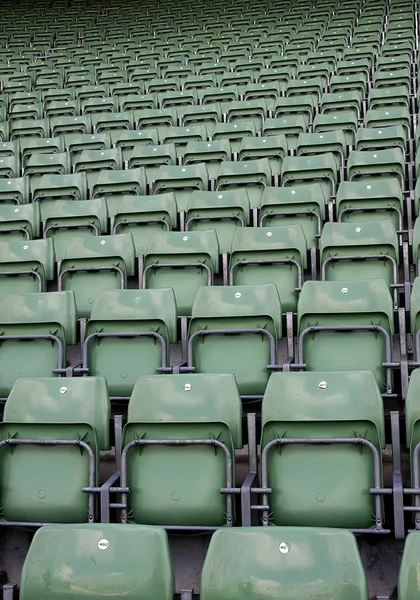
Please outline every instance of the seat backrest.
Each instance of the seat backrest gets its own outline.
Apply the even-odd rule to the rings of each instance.
[[[337,372],[338,371],[314,372],[294,372],[274,373],[269,380],[262,404],[262,446],[273,439],[273,428],[280,437],[282,426],[287,432],[286,437],[294,437],[294,424],[308,437],[319,437],[316,423],[330,424],[339,423],[341,437],[354,437],[354,430],[359,428],[359,435],[364,435],[380,449],[385,446],[385,431],[383,401],[374,375],[369,371]],[[332,433],[334,429],[328,428]]]
[[[219,254],[219,246],[216,232],[212,229],[201,231],[178,232],[174,231],[164,231],[155,233],[150,240],[146,253],[146,261],[151,262],[152,257],[161,257],[166,255],[171,263],[176,255],[179,260],[185,260],[185,262],[192,262],[192,258],[188,259],[188,255],[197,255],[209,257],[212,270],[218,272]],[[184,254],[185,258],[181,258]]]
[[[188,423],[219,422],[225,423],[230,428],[235,448],[242,448],[242,406],[235,379],[232,374],[182,374],[177,375],[141,377],[137,380],[128,405],[127,423],[137,422],[150,423],[165,423],[169,425],[176,423]]]
[[[361,248],[363,254],[376,254],[385,253],[391,256],[397,260],[399,255],[397,234],[393,225],[389,220],[382,220],[380,221],[358,223],[326,223],[323,229],[320,242],[321,262],[328,251],[337,254],[351,254],[357,247]],[[360,250],[356,253],[361,254]]]
[[[307,281],[303,285],[298,304],[298,328],[300,332],[311,325],[321,325],[326,324],[345,325],[342,320],[344,314],[348,316],[352,324],[364,324],[368,320],[375,319],[375,323],[385,328],[389,333],[393,334],[394,327],[392,299],[387,285],[384,279],[341,281],[334,282],[326,281]]]
[[[0,322],[2,326],[17,328],[15,326],[34,324],[47,327],[54,326],[55,330],[58,324],[66,341],[69,344],[76,344],[76,307],[73,291],[61,291],[59,292],[12,294],[0,299]],[[54,333],[60,337],[60,334]]]
[[[415,531],[408,534],[406,538],[398,578],[398,600],[410,600],[418,597],[418,558],[420,551],[420,531]]]
[[[213,286],[201,287],[197,293],[192,308],[192,315],[191,330],[197,330],[201,323],[209,319],[225,319],[231,322],[236,318],[246,318],[250,317],[261,318],[261,326],[269,330],[277,339],[282,337],[282,310],[277,288],[273,283],[268,284],[239,286]]]
[[[73,201],[65,200],[58,200],[52,205],[50,213],[46,220],[46,227],[54,225],[55,220],[58,223],[68,222],[73,219],[76,224],[79,219],[83,219],[84,224],[86,218],[91,217],[93,223],[96,217],[101,227],[101,231],[105,231],[107,226],[108,213],[106,204],[102,199],[98,199]]]
[[[276,527],[249,527],[220,529],[213,534],[207,553],[201,577],[201,600],[242,600],[247,597],[256,600],[279,598],[286,600],[320,598],[334,598],[338,600],[368,600],[367,581],[354,535],[346,530],[322,528],[294,527]]]
[[[174,589],[174,579],[167,536],[163,528],[139,525],[123,524],[79,524],[77,525],[62,525],[43,527],[37,531],[30,546],[22,572],[20,595],[22,600],[34,600],[41,595],[47,600],[53,600],[57,593],[67,595],[73,600],[94,597],[98,600],[115,600],[122,595],[131,600],[140,597],[144,600],[172,600]]]
[[[414,337],[420,326],[420,277],[416,277],[414,281],[411,293],[410,302],[410,309],[411,331]]]
[[[3,421],[7,423],[46,424],[83,423],[91,425],[96,432],[99,449],[104,450],[109,449],[110,445],[109,435],[110,403],[105,379],[101,377],[77,378],[52,378],[36,378],[18,379],[11,390],[5,406]]]
[[[119,234],[100,236],[92,236],[74,237],[67,248],[66,256],[62,264],[68,264],[77,259],[82,260],[101,259],[106,258],[111,259],[122,258],[128,275],[133,275],[135,267],[135,252],[134,245],[131,233]]]
[[[164,324],[168,332],[169,338],[171,342],[177,342],[177,312],[174,294],[172,289],[141,290],[129,290],[111,290],[98,293],[92,308],[91,315],[91,322],[143,321],[143,320],[160,322]]]
[[[250,259],[250,253],[265,251],[270,252],[270,256],[281,253],[285,256],[284,251],[288,251],[288,257],[296,259],[305,269],[307,264],[307,254],[306,241],[302,227],[299,225],[291,225],[287,226],[285,222],[285,226],[267,228],[247,227],[237,228],[232,242],[231,259],[232,263],[241,258],[239,257],[245,255]]]
[[[19,272],[19,263],[25,263],[30,265],[34,268],[42,266],[44,274],[46,280],[51,280],[54,276],[53,272],[55,260],[53,242],[49,239],[43,239],[39,240],[5,241],[0,241],[0,271],[3,271],[5,263],[15,265],[14,270]]]

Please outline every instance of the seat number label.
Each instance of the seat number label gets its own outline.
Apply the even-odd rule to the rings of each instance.
[[[107,550],[109,546],[109,542],[107,539],[103,538],[104,539],[99,540],[98,545],[99,550]]]

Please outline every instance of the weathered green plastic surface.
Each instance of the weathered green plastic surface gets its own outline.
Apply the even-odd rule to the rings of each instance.
[[[405,147],[407,140],[407,130],[401,125],[398,125],[390,127],[366,127],[358,129],[356,137],[356,149],[359,150],[379,149],[389,147],[401,147],[405,149]]]
[[[309,281],[304,283],[298,302],[298,333],[311,326],[370,325],[379,325],[392,336],[394,332],[392,299],[387,285],[384,279],[323,282]],[[304,360],[308,370],[321,371],[327,368],[331,370],[373,370],[381,390],[384,383],[384,370],[381,365],[385,360],[385,340],[383,335],[373,331],[352,331],[348,332],[326,331],[306,334],[303,348]]]
[[[381,220],[383,221],[332,223],[325,223],[320,240],[320,257],[321,265],[330,257],[340,256],[382,255],[392,257],[398,266],[399,261],[398,238],[394,227],[390,220]],[[392,284],[394,280],[392,262],[388,259],[373,258],[365,260],[345,260],[330,262],[326,268],[326,280],[346,280],[384,278],[388,285]]]
[[[166,194],[161,194],[153,196],[142,196],[126,195],[122,196],[115,213],[114,224],[118,233],[131,233],[135,248],[136,256],[140,255],[145,253],[149,242],[154,233],[166,230],[166,226],[161,223],[147,222],[155,220],[161,219],[167,222],[170,230],[175,227],[177,220],[177,206],[175,196],[171,191]]]
[[[414,337],[420,326],[420,277],[415,277],[413,285],[411,292],[410,301],[410,314],[411,332]]]
[[[405,541],[401,564],[398,579],[398,596],[399,600],[416,600],[420,594],[420,585],[418,576],[419,566],[420,544],[420,536],[418,531],[415,531],[408,534]]]
[[[146,194],[146,175],[144,169],[141,167],[135,169],[115,171],[113,170],[102,170],[97,172],[97,177],[95,181],[92,185],[92,198],[105,196],[109,207],[110,196],[119,196],[117,202],[119,203],[121,196],[125,194],[142,195]]]
[[[343,131],[338,130],[321,133],[303,133],[299,134],[297,145],[297,155],[304,155],[317,154],[329,152],[333,154],[339,162],[337,163],[341,165],[342,155],[346,157],[347,147],[346,139]]]
[[[240,221],[233,217],[237,216],[241,218],[246,227],[249,223],[250,208],[247,190],[244,188],[220,192],[194,191],[191,195],[186,216],[186,222],[193,218],[199,217],[200,220],[191,221],[188,225],[188,231],[202,231],[210,228],[216,231],[219,243],[219,248],[220,252],[230,252],[233,237],[237,228],[242,226]],[[209,217],[218,217],[217,220],[208,220]]]
[[[202,287],[197,293],[192,309],[192,317],[189,329],[190,336],[196,331],[206,329],[249,329],[262,328],[267,330],[277,339],[282,337],[281,320],[282,309],[276,285],[271,284],[224,287],[220,286]],[[213,334],[199,337],[193,344],[193,363],[198,373],[231,373],[235,375],[241,395],[263,394],[270,374],[266,367],[270,363],[269,344],[267,336],[254,334],[231,335]]]
[[[108,212],[106,203],[104,199],[98,198],[94,200],[84,200],[80,201],[66,200],[58,200],[52,205],[50,214],[45,220],[45,231],[50,227],[56,227],[47,231],[46,236],[53,240],[56,259],[61,261],[66,255],[68,246],[75,237],[88,236],[96,235],[94,230],[91,225],[95,226],[101,234],[107,227]]]
[[[219,168],[220,162],[224,160],[230,160],[232,153],[230,143],[230,141],[221,139],[223,140],[215,140],[211,142],[205,141],[188,142],[188,143],[183,153],[183,164],[187,165],[201,162],[205,162],[207,168],[209,179],[215,179]],[[207,105],[198,108],[206,109]]]
[[[265,187],[271,185],[272,172],[268,158],[261,158],[259,159],[244,161],[223,161],[220,165],[216,181],[216,187],[218,191],[226,190],[231,187],[246,187],[248,194],[251,208],[259,207],[261,202],[261,197]]]
[[[284,157],[288,151],[287,140],[285,135],[272,135],[274,136],[258,137],[252,138],[246,137],[242,140],[238,155],[239,161],[247,161],[266,157],[269,162],[272,174],[280,174],[282,162]]]
[[[30,193],[29,186],[29,182],[28,178],[21,177],[12,179],[4,178],[0,178],[0,201],[15,204],[25,204],[29,202]]]
[[[27,240],[26,234],[18,229],[23,229],[27,231],[31,240],[34,237],[39,237],[40,221],[39,207],[37,203],[28,204],[28,205],[15,206],[8,204],[2,202],[0,208],[0,223],[1,239],[9,241],[16,240]],[[7,234],[5,230],[11,230]]]
[[[403,215],[403,196],[400,184],[396,178],[382,176],[378,177],[364,178],[363,181],[345,181],[341,183],[337,191],[336,205],[338,216],[345,208],[349,210],[342,214],[341,218],[342,222],[356,222],[389,219],[394,225],[395,229],[399,229],[398,213],[394,210],[389,210],[389,207],[396,207]],[[372,208],[376,209],[364,212],[359,210],[355,211],[350,209]]]
[[[325,217],[325,209],[326,199],[325,192],[320,183],[308,183],[294,187],[269,187],[265,188],[261,201],[261,206],[260,219],[265,215],[273,215],[265,218],[263,222],[263,227],[269,227],[298,224],[302,226],[306,239],[308,248],[319,246],[316,236],[318,231],[318,221],[313,215],[295,214],[301,212],[312,211],[320,215],[322,221]],[[272,213],[283,213],[280,215],[275,215]]]
[[[175,298],[172,288],[160,290],[113,290],[99,293],[92,308],[91,317],[86,328],[86,337],[95,332],[158,332],[166,341],[169,360],[169,343],[176,341],[177,336],[176,332],[177,316]],[[94,340],[89,344],[88,363],[91,375],[103,376],[107,379],[108,389],[111,396],[129,396],[139,376],[155,374],[157,368],[161,366],[161,344],[153,337],[122,338],[114,337]]]
[[[65,175],[47,174],[36,180],[32,186],[31,182],[31,189],[33,201],[39,202],[42,221],[49,215],[52,206],[57,199],[85,200],[88,196],[87,182],[85,173],[74,173],[70,175]]]
[[[208,171],[205,163],[198,163],[198,164],[179,166],[161,166],[158,171],[154,184],[154,194],[165,193],[171,190],[175,195],[179,210],[186,210],[188,205],[189,198],[194,189],[208,190]]]
[[[40,275],[42,283],[42,287],[41,291],[45,291],[46,281],[53,279],[55,260],[54,249],[52,241],[48,239],[41,239],[39,240],[0,241],[0,272],[4,273],[11,272],[15,273],[21,271],[35,271]],[[39,292],[39,283],[37,278],[31,274],[21,274],[18,276],[4,276],[0,277],[0,296],[5,296],[11,293],[18,293]]]
[[[373,456],[370,449],[356,445],[285,445],[281,449],[274,447],[268,453],[268,484],[274,492],[270,496],[271,522],[276,525],[291,525],[322,526],[353,528],[368,528],[375,525],[374,516],[374,496],[369,494],[369,488],[374,487]],[[354,437],[359,436],[372,442],[380,453],[385,443],[383,402],[374,375],[368,371],[341,372],[324,371],[320,372],[300,372],[274,373],[268,383],[262,405],[262,449],[272,440],[279,438],[311,438]]]
[[[9,437],[17,438],[82,440],[90,445],[94,453],[96,470],[99,466],[99,449],[109,449],[109,430],[110,404],[105,380],[101,378],[46,378],[42,379],[19,379],[13,387],[6,404],[4,422],[0,430],[1,439]],[[79,448],[71,446],[49,446],[22,445],[13,447],[5,447],[0,453],[1,470],[7,477],[8,485],[1,488],[2,517],[7,520],[46,522],[82,522],[87,520],[88,497],[81,489],[89,485],[88,454]]]
[[[63,343],[64,363],[66,344],[76,344],[76,312],[74,296],[72,292],[51,292],[43,293],[12,294],[0,299],[0,331],[4,335],[52,334],[57,336]],[[40,376],[48,377],[52,375],[52,369],[57,368],[57,347],[49,340],[42,339],[29,342],[16,340],[3,341],[0,354],[0,396],[7,396],[14,382],[20,377]]]
[[[177,163],[176,149],[174,143],[153,146],[147,145],[135,146],[128,160],[129,168],[138,167],[143,167],[145,170],[148,183],[154,182],[161,165],[176,165]]]
[[[315,598],[334,598],[338,600],[368,600],[368,589],[366,577],[357,546],[356,538],[349,531],[337,529],[298,527],[244,527],[238,528],[221,529],[213,534],[206,557],[201,577],[201,600],[260,600],[276,598],[287,600],[309,600]]]
[[[332,184],[331,179],[336,183],[339,163],[335,155],[330,152],[325,153],[311,156],[287,156],[283,161],[281,173],[282,183],[285,187],[295,186],[299,183],[309,180],[318,180],[324,189],[324,194],[328,198],[332,195],[334,190]]]
[[[174,589],[174,578],[167,536],[164,528],[123,524],[87,524],[85,525],[51,526],[42,528],[37,531],[31,544],[22,572],[20,594],[22,600],[34,600],[42,597],[46,600],[55,600],[66,595],[70,600],[79,600],[94,596],[99,600],[116,600],[123,597],[129,600],[172,600]]]
[[[178,525],[222,525],[225,521],[226,497],[219,492],[226,484],[226,467],[224,451],[208,446],[177,447],[173,446],[154,446],[131,450],[128,456],[129,509],[134,522],[159,523]],[[137,380],[129,403],[127,422],[124,431],[122,447],[134,439],[217,439],[226,444],[234,460],[234,448],[242,448],[242,407],[235,380],[233,375],[189,375],[142,377]],[[156,473],[163,474],[157,480]]]
[[[420,258],[420,219],[417,218],[414,225],[412,242],[413,254],[413,261],[416,268],[416,275],[419,275],[420,273],[418,265]]]
[[[233,239],[230,257],[230,269],[237,263],[244,260],[253,261],[261,261],[293,259],[302,266],[302,274],[307,265],[307,254],[306,241],[302,227],[298,224],[286,226],[287,221],[284,221],[285,225],[280,227],[262,228],[252,227],[238,228]],[[276,284],[281,301],[283,311],[296,311],[298,294],[295,290],[298,285],[298,274],[297,267],[292,264],[272,264],[267,265],[259,264],[246,265],[234,268],[233,285],[261,284],[271,282]]]
[[[40,175],[46,173],[66,174],[71,172],[70,156],[67,152],[47,154],[38,152],[33,154],[28,159],[24,171],[24,175]]]
[[[211,229],[203,231],[180,232],[168,231],[156,233],[151,237],[144,259],[144,268],[161,264],[203,263],[208,266],[211,272],[211,283],[213,279],[213,274],[218,272],[219,254],[219,248],[216,231]],[[195,296],[200,287],[208,284],[208,271],[199,266],[182,268],[176,268],[166,267],[149,269],[146,274],[146,287],[150,289],[173,288],[179,315],[190,315]]]
[[[394,173],[404,178],[404,166],[405,162],[403,151],[398,146],[397,148],[369,151],[354,151],[350,153],[347,163],[347,170],[348,178],[367,176],[375,176],[375,174],[387,173],[389,175]]]
[[[39,423],[50,424],[73,423],[89,423],[96,432],[99,448],[103,450],[109,449],[109,429],[110,409],[109,398],[105,379],[101,377],[75,378],[36,378],[18,379],[14,385],[5,404],[3,422],[34,424]]]
[[[80,271],[67,273],[62,277],[62,290],[71,290],[75,293],[78,317],[85,317],[89,316],[97,294],[102,290],[115,289],[121,289],[121,277],[119,272],[113,270],[91,271],[83,271],[84,268],[107,267],[118,267],[124,274],[124,287],[127,283],[127,277],[134,274],[135,264],[135,250],[131,233],[110,235],[74,237],[67,248],[66,257],[60,262],[59,273],[63,273],[67,269],[80,269]]]

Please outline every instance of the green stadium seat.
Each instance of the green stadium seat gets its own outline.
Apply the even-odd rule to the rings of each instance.
[[[307,248],[317,248],[325,216],[325,208],[327,200],[323,186],[319,183],[307,183],[293,187],[267,187],[262,194],[259,225],[263,227],[273,227],[297,224],[301,225],[306,239]]]
[[[169,359],[169,344],[175,342],[177,337],[176,331],[177,317],[175,298],[172,289],[156,290],[126,290],[107,290],[98,294],[93,305],[90,319],[87,323],[82,353],[82,367],[74,367],[74,372],[85,375],[106,377],[109,394],[112,400],[128,400],[137,380],[141,376],[170,372],[171,368],[167,366]]]
[[[252,590],[252,597],[256,600],[266,600],[274,595],[284,598],[298,597],[307,600],[313,595],[335,596],[339,600],[367,600],[368,595],[367,581],[355,537],[348,531],[339,529],[299,527],[271,527],[246,527],[221,529],[212,536],[205,560],[201,577],[201,600],[236,600],[243,593],[243,588]]]
[[[419,536],[418,531],[412,531],[406,536],[402,557],[398,578],[398,596],[400,600],[407,600],[411,598],[413,599],[417,597],[418,593],[417,568],[418,561],[417,557],[419,548]]]
[[[0,311],[2,349],[0,359],[1,375],[0,384],[0,397],[7,397],[15,381],[20,377],[49,377],[53,374],[64,374],[66,363],[66,345],[76,343],[76,309],[74,296],[72,292],[49,292],[44,293],[10,294],[0,300]],[[26,343],[29,339],[33,343]]]
[[[271,135],[266,137],[259,137],[251,138],[247,137],[243,138],[239,148],[238,159],[247,161],[262,158],[268,158],[272,173],[275,177],[280,175],[283,158],[288,154],[288,143],[285,135]]]
[[[16,206],[5,204],[0,204],[0,241],[25,240],[30,240],[39,237],[40,231],[40,221],[39,206],[35,203],[26,205]]]
[[[185,526],[214,528],[224,525],[232,525],[235,515],[231,495],[222,494],[221,489],[232,488],[234,484],[234,451],[242,447],[242,407],[235,380],[232,374],[211,375],[190,374],[161,376],[140,377],[135,384],[128,406],[127,422],[123,432],[122,446],[126,464],[126,477],[121,482],[123,487],[128,486],[127,511],[135,523],[163,524],[171,530]],[[187,445],[191,439],[204,440],[202,444]],[[141,444],[141,453],[134,449]],[[156,482],[156,472],[162,475]],[[164,422],[161,418],[162,412],[166,415]],[[153,447],[147,444],[148,439],[153,443]],[[153,487],[147,484],[155,480]],[[184,440],[183,444],[174,440]],[[227,465],[227,456],[231,462]]]
[[[64,152],[65,148],[62,138],[21,137],[18,141],[19,145],[19,149],[21,156],[21,165],[24,169],[30,157],[35,154],[43,153],[48,154]]]
[[[70,155],[65,152],[61,153],[54,153],[50,154],[42,153],[35,153],[28,157],[25,167],[23,169],[23,175],[31,178],[36,177],[40,179],[43,174],[52,174],[65,175],[71,173],[71,166]],[[1,175],[2,165],[0,162],[0,173]]]
[[[134,147],[128,159],[128,169],[143,167],[145,172],[148,185],[151,186],[155,180],[159,169],[161,165],[166,165],[177,166],[176,146],[172,143],[153,146],[147,145],[141,145]]]
[[[16,294],[32,292],[42,292],[46,291],[46,282],[51,281],[54,277],[54,266],[55,262],[54,247],[51,240],[29,240],[7,241],[0,240],[0,296],[3,297],[9,294]]]
[[[58,290],[72,290],[75,296],[78,318],[84,318],[89,317],[92,307],[99,292],[103,290],[122,289],[127,288],[127,277],[134,276],[135,266],[135,251],[132,237],[130,233],[111,235],[74,237],[68,245],[65,256],[60,262],[58,270]]]
[[[84,200],[88,197],[88,193],[87,182],[85,173],[76,173],[69,175],[65,175],[49,174],[43,175],[40,179],[36,178],[31,187],[32,202],[39,202],[42,221],[49,213],[51,207],[57,199]]]
[[[153,185],[153,194],[158,194],[170,192],[174,193],[177,203],[178,208],[181,212],[186,210],[191,193],[195,190],[208,190],[209,185],[207,168],[205,163],[199,163],[195,164],[182,166],[160,166]]]
[[[98,198],[94,200],[83,200],[79,201],[67,200],[58,200],[51,206],[51,210],[45,219],[44,224],[44,230],[43,234],[45,238],[49,238],[53,241],[54,245],[56,260],[60,261],[65,258],[68,246],[74,237],[100,235],[106,232],[108,215],[107,206],[103,199]],[[33,206],[37,206],[36,202]]]
[[[350,153],[347,163],[347,176],[349,181],[369,177],[382,176],[395,177],[399,182],[403,190],[405,183],[405,155],[399,147],[381,150],[371,151],[354,151]]]
[[[312,128],[314,133],[320,133],[339,130],[344,131],[346,137],[347,145],[354,145],[356,133],[358,128],[358,111],[355,109],[341,109],[339,110],[333,110],[323,113],[316,114],[314,118]]]
[[[310,180],[311,182],[318,181],[324,189],[324,194],[327,199],[336,194],[337,174],[339,168],[339,164],[335,155],[331,151],[326,153],[307,156],[289,156],[284,158],[281,173],[281,177],[282,185],[286,187],[296,187],[300,184]]]
[[[229,141],[224,139],[213,141],[189,141],[183,152],[183,164],[188,165],[205,162],[210,181],[216,178],[221,162],[226,160],[230,161],[232,157],[232,151]]]
[[[357,531],[383,531],[383,508],[381,498],[372,494],[370,489],[382,486],[381,453],[385,445],[385,429],[383,401],[374,375],[368,371],[339,372],[323,371],[315,373],[275,373],[269,381],[262,403],[262,429],[261,444],[262,460],[261,475],[263,487],[270,486],[269,507],[263,512],[262,523],[267,524],[268,512],[271,525],[322,527],[342,527]],[[349,443],[336,442],[343,439]],[[323,464],[322,472],[317,468]]]
[[[118,594],[141,594],[145,600],[171,600],[174,590],[174,578],[167,536],[164,528],[126,524],[53,525],[39,529],[33,539],[23,569],[20,590],[23,599],[30,600],[39,594],[39,589],[44,586],[40,574],[51,568],[51,589],[57,589],[58,593],[68,593],[68,584],[60,576],[60,567],[64,564],[69,566],[78,596],[85,598],[90,595],[90,589],[94,588],[97,599],[107,597],[114,600]],[[53,592],[46,592],[46,600],[52,600]],[[116,591],[110,594],[110,588],[114,589],[117,580]],[[132,548],[138,545],[138,551],[133,553]],[[76,594],[69,593],[73,600]],[[155,570],[158,564],[159,572]],[[85,550],[81,553],[81,546]]]
[[[151,238],[144,254],[139,274],[141,288],[153,289],[172,288],[174,292],[179,316],[185,316],[191,315],[192,305],[197,292],[200,287],[213,285],[214,274],[219,271],[219,246],[217,236],[214,230],[185,232],[165,231],[154,234]]]
[[[250,225],[250,208],[248,195],[246,189],[233,189],[222,193],[202,191],[195,191],[191,194],[185,217],[185,231],[201,231],[211,228],[216,231],[219,244],[220,253],[229,253],[231,249],[232,240],[236,230],[239,227],[244,227]]]
[[[396,178],[384,177],[377,177],[361,180],[343,181],[340,185],[337,192],[336,202],[337,220],[340,222],[356,222],[389,219],[394,225],[395,229],[399,232],[403,229],[403,218],[404,210],[403,195],[400,183]]]
[[[275,283],[281,300],[282,310],[296,312],[298,295],[303,283],[304,273],[307,266],[307,252],[306,241],[302,227],[298,224],[294,225],[268,228],[250,227],[237,228],[232,241],[229,269],[229,285],[242,285],[270,283]]]
[[[130,131],[118,130],[114,132],[113,139],[116,148],[120,148],[122,152],[123,161],[128,161],[129,158],[133,149],[139,146],[148,145],[158,146],[159,140],[157,129],[144,129],[140,131]]]
[[[105,197],[109,214],[114,214],[116,208],[119,204],[123,195],[145,195],[147,190],[146,175],[143,167],[126,170],[101,170],[91,173],[90,178],[90,194],[92,198]]]
[[[233,152],[238,152],[242,139],[246,137],[255,137],[257,133],[253,121],[239,121],[234,123],[219,123],[215,126],[212,138],[214,140],[229,140]]]
[[[1,471],[7,476],[8,485],[3,487],[1,493],[4,520],[17,523],[74,523],[92,521],[97,517],[94,494],[86,491],[99,484],[98,466],[100,450],[110,450],[109,431],[110,405],[105,379],[97,377],[87,379],[75,378],[51,378],[18,379],[12,389],[5,406],[0,436],[2,440],[10,440],[0,454]],[[31,439],[29,444],[19,441]],[[61,444],[57,444],[57,440],[62,440]]]
[[[408,139],[407,134],[407,130],[401,125],[394,125],[396,126],[384,127],[368,127],[358,129],[356,136],[356,150],[360,151],[373,150],[379,150],[399,147],[405,154]]]
[[[64,116],[50,117],[50,123],[51,135],[54,137],[61,135],[74,133],[87,134],[92,132],[92,128],[91,119],[89,115],[77,116],[76,117]]]
[[[261,399],[272,370],[278,369],[277,360],[276,341],[282,337],[282,324],[281,320],[282,310],[277,289],[273,283],[263,285],[203,287],[197,292],[192,309],[192,316],[189,327],[187,367],[181,367],[181,372],[214,373],[231,373],[235,375],[241,397],[245,400]]]
[[[397,308],[397,294],[399,274],[399,245],[397,235],[393,224],[388,220],[370,222],[366,221],[358,223],[325,223],[320,241],[320,251],[321,279],[331,281],[349,281],[360,279],[368,279],[383,278],[394,293],[394,303]]]
[[[251,209],[260,206],[261,197],[266,187],[272,185],[272,174],[270,164],[268,158],[260,158],[260,159],[245,161],[222,161],[220,165],[216,180],[216,191],[225,191],[236,187],[246,188],[249,197]]]
[[[349,370],[369,370],[373,372],[382,393],[386,396],[393,393],[392,368],[396,363],[392,363],[392,337],[394,333],[393,304],[390,292],[384,279],[373,279],[369,280],[337,281],[306,281],[299,296],[297,316],[298,332],[298,344],[297,361],[293,368],[302,368],[312,371],[321,371],[327,368],[332,371]]]

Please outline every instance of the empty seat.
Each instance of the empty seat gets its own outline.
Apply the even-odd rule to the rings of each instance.
[[[362,279],[383,278],[392,289],[397,290],[398,282],[399,249],[397,236],[393,224],[387,220],[379,221],[355,223],[326,223],[321,236],[320,247],[321,279],[332,281]]]
[[[56,260],[59,261],[65,258],[68,246],[72,241],[74,237],[100,235],[106,231],[108,217],[107,206],[103,199],[98,198],[93,200],[82,200],[78,201],[68,200],[57,200],[52,206],[48,216],[44,222],[44,237],[53,239]]]
[[[128,399],[138,378],[143,375],[150,375],[159,372],[168,373],[169,343],[176,342],[177,336],[176,326],[177,320],[176,304],[173,289],[162,290],[113,290],[100,292],[96,297],[86,329],[82,352],[82,367],[76,367],[73,371],[88,375],[106,376],[108,388],[111,398]]]
[[[354,535],[344,529],[277,527],[248,527],[221,529],[212,536],[205,560],[201,577],[201,600],[237,600],[246,588],[255,600],[267,600],[274,596],[290,600],[297,597],[308,600],[314,596],[335,596],[339,600],[367,600],[368,594],[367,581]]]
[[[128,487],[130,492],[124,495],[127,505],[123,518],[129,510],[130,520],[141,523],[160,524],[174,528],[185,526],[204,527],[213,527],[233,524],[235,514],[231,496],[220,491],[234,486],[234,450],[242,447],[242,407],[234,376],[230,374],[208,375],[178,375],[140,377],[137,381],[128,405],[127,423],[123,431],[122,447],[126,462],[126,473],[121,482],[123,488]],[[194,438],[194,445],[187,443]],[[233,461],[228,465],[227,456]],[[165,422],[160,416],[165,413]],[[156,481],[156,472],[161,475]]]
[[[54,278],[54,269],[55,257],[53,244],[51,240],[29,240],[3,241],[0,237],[0,296],[4,297],[8,294],[35,292],[41,292],[46,291],[46,283]]]
[[[36,532],[31,544],[23,567],[20,588],[21,596],[27,600],[34,600],[45,587],[42,574],[51,571],[51,590],[56,590],[60,594],[69,593],[69,583],[62,578],[60,569],[65,564],[71,573],[72,586],[77,590],[77,596],[81,598],[89,597],[93,588],[98,599],[106,596],[110,600],[114,600],[122,594],[140,595],[146,600],[171,600],[174,592],[174,578],[167,535],[163,528],[126,524],[112,524],[104,525],[91,523],[76,525],[54,525],[42,528]],[[46,600],[52,600],[53,592],[46,592]],[[132,548],[139,546],[137,551],[132,553]]]
[[[370,151],[354,151],[350,153],[347,163],[347,172],[348,180],[358,179],[368,177],[387,176],[395,177],[400,183],[402,190],[405,186],[405,155],[400,147],[396,147],[382,150]]]
[[[303,285],[304,271],[307,266],[307,255],[306,240],[301,226],[297,224],[288,226],[265,228],[250,227],[238,228],[233,239],[229,267],[229,285],[241,285],[271,283],[276,283],[283,310],[296,312],[298,293]]]
[[[34,203],[26,205],[15,206],[11,204],[0,204],[0,240],[4,241],[28,239],[39,237],[40,229],[40,217],[38,204]]]
[[[99,484],[99,451],[110,449],[109,431],[110,405],[105,379],[93,377],[88,379],[74,378],[51,378],[19,379],[12,388],[4,409],[4,418],[1,428],[1,440],[9,440],[0,452],[0,462],[3,476],[7,478],[8,486],[2,486],[1,495],[4,520],[15,522],[46,523],[50,522],[73,523],[97,519],[96,504],[93,491],[89,493],[87,489]],[[31,439],[29,444],[19,441]],[[63,440],[59,445],[55,440]]]
[[[310,156],[301,156],[285,157],[282,164],[281,175],[282,185],[288,187],[292,186],[294,187],[300,183],[305,183],[308,179],[311,181],[319,181],[326,191],[324,193],[327,199],[336,194],[337,174],[339,166],[338,160],[332,152],[325,152],[327,153]]]
[[[333,370],[370,370],[374,373],[381,391],[385,395],[392,394],[392,367],[396,366],[391,361],[392,337],[394,333],[393,306],[391,295],[384,279],[337,281],[308,281],[304,283],[298,302],[298,348],[296,368],[304,368],[312,371]]]
[[[418,531],[412,531],[406,536],[403,553],[398,578],[398,598],[401,600],[415,600],[418,596],[418,580],[417,576],[418,562],[418,556],[420,549],[420,536]]]
[[[282,337],[281,306],[277,288],[273,283],[263,285],[254,285],[223,287],[201,287],[197,293],[192,309],[192,318],[190,322],[187,366],[180,369],[187,372],[208,373],[234,373],[241,396],[245,399],[253,399],[262,397],[271,371],[277,369],[277,358],[276,341]]]
[[[262,504],[268,499],[269,509],[263,511],[262,522],[266,525],[268,514],[272,525],[323,526],[365,530],[383,531],[383,509],[381,497],[370,493],[371,488],[382,486],[382,463],[380,456],[385,444],[385,429],[383,401],[373,373],[366,371],[342,372],[323,371],[315,373],[274,373],[269,382],[262,402],[262,436],[261,441],[263,486],[271,487],[271,493],[264,496]]]
[[[200,231],[211,228],[216,231],[219,244],[220,253],[230,252],[233,237],[237,228],[249,225],[250,219],[250,208],[248,195],[246,189],[242,188],[219,192],[195,191],[191,194],[185,218],[185,231]]]
[[[177,206],[174,194],[171,192],[154,196],[137,196],[123,195],[120,200],[115,213],[111,218],[111,231],[113,234],[118,233],[131,233],[134,244],[136,256],[142,255],[146,252],[150,239],[156,232],[169,231],[176,228],[177,222]]]
[[[188,205],[189,199],[193,190],[208,190],[208,173],[205,163],[199,163],[197,164],[181,166],[161,166],[158,171],[153,187],[153,193],[158,194],[170,192],[174,192],[179,211],[185,211]]]
[[[265,188],[261,200],[260,218],[259,225],[263,227],[272,227],[293,224],[298,224],[302,226],[306,239],[307,248],[317,248],[325,216],[325,208],[327,201],[325,190],[319,182],[315,183],[307,183],[293,187],[284,187],[280,188],[272,187]]]
[[[67,248],[65,257],[60,261],[58,273],[58,290],[72,290],[75,295],[78,318],[88,317],[97,295],[101,290],[124,289],[127,285],[127,278],[134,275],[135,265],[135,251],[131,233],[113,235],[73,237]]]
[[[66,349],[67,345],[76,343],[76,308],[73,292],[61,292],[12,294],[0,299],[1,342],[0,365],[0,397],[6,397],[18,377],[48,377],[54,374],[64,374],[66,363]]]
[[[223,161],[220,165],[216,180],[216,188],[219,192],[234,188],[246,188],[249,198],[251,208],[259,207],[261,199],[264,189],[272,184],[272,174],[270,164],[268,158],[263,158],[259,159],[246,161]]]
[[[54,202],[58,199],[83,200],[88,198],[87,182],[85,173],[76,173],[69,175],[63,175],[51,174],[43,175],[39,180],[35,180],[31,188],[33,202],[39,202],[40,210],[43,221],[49,213]]]
[[[151,238],[144,256],[139,275],[141,287],[150,289],[173,288],[179,315],[190,315],[193,302],[199,287],[207,285],[213,285],[214,274],[219,271],[219,246],[216,234],[214,230],[185,232],[165,231],[154,234]]]

